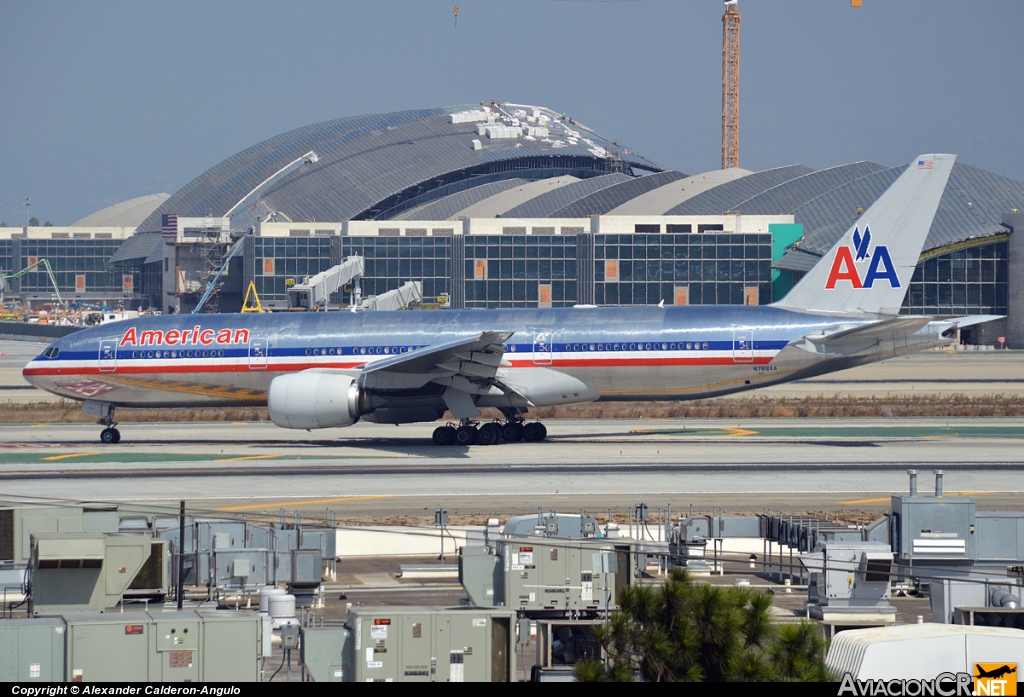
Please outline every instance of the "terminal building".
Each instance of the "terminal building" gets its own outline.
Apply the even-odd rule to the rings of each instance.
[[[216,289],[202,311],[238,311],[251,281],[265,307],[286,309],[288,287],[356,255],[364,258],[363,294],[380,294],[411,280],[421,282],[426,305],[447,308],[555,307],[577,305],[763,304],[781,298],[907,167],[858,162],[817,170],[798,164],[754,172],[736,168],[696,174],[670,170],[566,116],[538,106],[492,103],[351,117],[314,124],[265,140],[215,165],[175,193],[121,204],[66,228],[0,228],[0,271],[19,272],[42,254],[51,255],[61,291],[71,297],[177,312],[191,312],[212,282]],[[1012,229],[1023,224],[1024,184],[958,162],[951,176],[903,306],[903,313],[936,315],[995,314],[1009,318],[976,328],[962,338],[969,343],[994,344],[999,335],[1024,348],[1024,287],[1014,288],[1014,263],[1024,265],[1024,243],[1017,254]],[[37,303],[52,297],[47,279],[34,272],[7,284],[7,297]],[[132,217],[123,227],[87,228],[81,225]],[[237,242],[237,250],[221,277],[216,274]],[[341,291],[331,301],[344,306],[348,300]]]

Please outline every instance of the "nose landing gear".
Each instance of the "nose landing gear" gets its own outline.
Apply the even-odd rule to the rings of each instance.
[[[100,418],[97,423],[106,427],[101,431],[100,438],[101,442],[105,444],[118,444],[121,438],[120,433],[116,427],[116,421],[114,420],[115,406],[110,404],[102,404],[100,410]]]

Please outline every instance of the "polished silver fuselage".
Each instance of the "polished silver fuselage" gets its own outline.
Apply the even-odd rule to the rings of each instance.
[[[278,375],[314,368],[357,369],[370,362],[486,331],[515,332],[505,344],[504,358],[511,367],[545,368],[571,375],[598,391],[601,400],[683,400],[704,398],[794,380],[949,343],[927,326],[899,344],[883,343],[851,355],[818,354],[794,346],[801,337],[841,325],[848,328],[879,321],[877,317],[843,317],[797,312],[771,307],[725,306],[691,306],[443,311],[172,315],[137,318],[86,329],[62,338],[24,368],[25,379],[50,392],[75,400],[103,402],[124,407],[167,407],[264,405],[271,380]],[[437,389],[387,395],[393,406],[445,406]]]

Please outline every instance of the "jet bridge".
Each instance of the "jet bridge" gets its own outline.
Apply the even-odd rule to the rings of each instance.
[[[368,310],[396,310],[403,309],[422,302],[423,298],[421,282],[415,281],[408,281],[398,288],[386,292],[379,295],[366,298],[355,308],[359,311]]]
[[[359,256],[351,256],[342,263],[307,279],[304,283],[295,285],[288,289],[289,308],[295,310],[325,309],[331,295],[347,284],[354,282],[353,295],[353,305],[359,305],[358,280],[364,275],[364,259]]]

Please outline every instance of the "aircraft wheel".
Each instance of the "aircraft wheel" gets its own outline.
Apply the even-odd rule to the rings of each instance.
[[[432,440],[436,445],[443,446],[451,445],[454,441],[455,435],[455,429],[448,426],[442,426],[435,429],[432,436]]]
[[[499,426],[493,423],[486,423],[479,428],[476,435],[476,443],[480,445],[493,445],[501,442],[501,432]]]
[[[543,439],[544,433],[541,429],[539,423],[530,422],[524,425],[523,428],[523,439],[527,442],[537,442]]]
[[[119,443],[121,439],[121,435],[118,429],[114,428],[112,428],[114,436],[114,438],[112,442],[115,444]]]
[[[116,429],[110,428],[106,428],[101,432],[100,437],[101,442],[105,444],[114,444],[118,442],[117,434]]]
[[[545,425],[543,423],[537,422],[536,426],[537,425],[540,431],[540,437],[538,440],[542,441],[545,440],[548,432]]]
[[[505,423],[501,428],[502,438],[508,442],[518,442],[523,440],[523,424],[516,422]]]
[[[456,431],[454,439],[454,443],[461,446],[469,446],[474,444],[477,439],[477,429],[472,426],[461,426]]]

